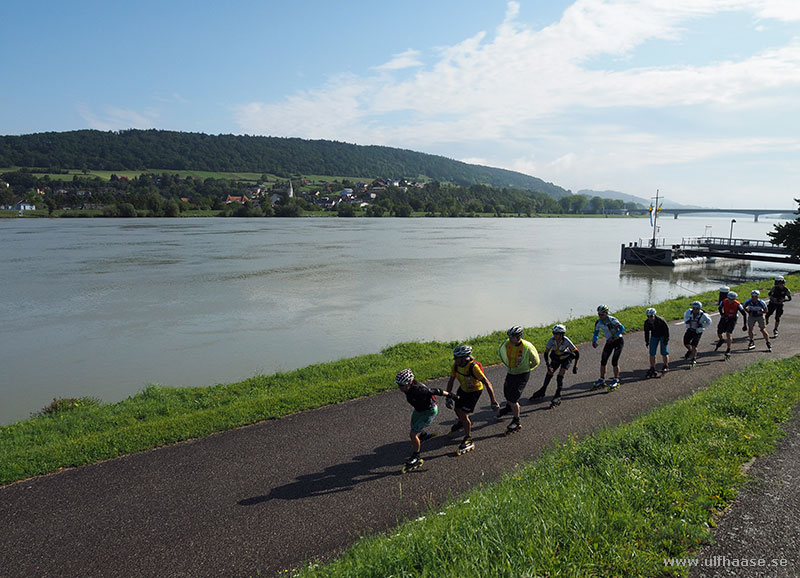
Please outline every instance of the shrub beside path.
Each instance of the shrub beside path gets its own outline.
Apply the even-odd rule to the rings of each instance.
[[[747,337],[738,327],[731,361],[713,351],[714,330],[702,338],[697,368],[691,370],[682,357],[682,324],[671,323],[672,372],[660,379],[643,379],[649,360],[641,331],[627,335],[621,363],[623,384],[617,392],[590,391],[590,384],[598,377],[600,350],[582,343],[579,373],[566,375],[561,407],[548,411],[548,403],[522,403],[522,432],[509,437],[502,435],[508,422],[495,420],[484,394],[473,419],[476,450],[458,458],[454,452],[460,439],[445,435],[456,418],[443,404],[434,428],[440,435],[423,444],[424,469],[402,476],[399,471],[409,452],[407,435],[410,407],[397,391],[314,410],[167,447],[23,481],[0,488],[0,575],[11,577],[228,576],[272,575],[302,564],[308,557],[331,557],[366,532],[378,532],[477,485],[495,480],[519,463],[533,460],[547,447],[572,435],[583,437],[602,427],[626,422],[651,409],[699,390],[721,375],[763,359],[800,355],[800,316],[790,303],[772,354],[767,353],[760,338],[755,351],[746,351]],[[800,505],[796,499],[786,504],[790,536],[797,538]],[[486,369],[501,400],[505,370],[497,365]],[[542,366],[534,371],[525,394],[532,393],[544,379]],[[778,549],[778,534],[763,546]],[[743,499],[731,508],[751,507]],[[767,500],[760,500],[767,509],[776,507]],[[797,472],[796,458],[788,472]],[[442,387],[443,379],[428,383]]]

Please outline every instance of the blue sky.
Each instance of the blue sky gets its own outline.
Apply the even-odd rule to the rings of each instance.
[[[149,0],[135,2],[6,0],[0,9],[4,29],[0,35],[0,135],[88,129],[154,128],[195,132],[281,136],[392,146],[523,172],[570,189],[616,190],[645,198],[659,192],[673,202],[725,207],[795,208],[800,194],[800,0],[408,0],[402,2],[294,0],[290,2],[230,0],[226,2]]]

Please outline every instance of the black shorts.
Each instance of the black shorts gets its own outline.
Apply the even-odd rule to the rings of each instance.
[[[697,347],[702,334],[692,329],[687,329],[684,335],[683,341],[684,345]]]
[[[737,321],[737,317],[721,317],[718,326],[717,330],[718,334],[733,334],[735,330]]]
[[[781,319],[783,312],[783,303],[769,302],[766,316],[768,317],[774,313],[775,315],[775,320],[777,321]]]
[[[607,340],[602,352],[601,359],[601,365],[604,366],[607,364],[609,357],[611,357],[612,365],[617,367],[619,358],[621,354],[624,345],[624,341],[622,337],[619,337],[613,340]]]
[[[504,396],[508,402],[515,403],[520,399],[521,395],[529,380],[530,372],[519,374],[507,374],[504,383]]]
[[[560,369],[566,370],[570,367],[573,357],[572,355],[563,358],[559,358],[555,355],[551,355],[548,364],[548,368],[554,372]]]
[[[455,401],[455,408],[459,409],[468,414],[473,412],[481,395],[483,390],[479,390],[471,392],[466,392],[459,387],[457,394],[459,399]]]

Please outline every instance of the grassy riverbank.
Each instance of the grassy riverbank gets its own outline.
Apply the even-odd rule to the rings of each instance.
[[[423,380],[441,377],[448,372],[453,348],[458,342],[414,342],[395,345],[380,352],[266,376],[257,376],[238,383],[194,388],[171,388],[152,385],[128,399],[112,404],[100,403],[92,399],[62,400],[52,405],[49,412],[0,428],[0,485],[66,467],[78,466],[246,425],[256,422],[392,389],[394,373],[402,367],[413,367],[416,375]],[[486,365],[499,362],[496,346],[505,338],[504,329],[491,334],[464,340],[474,346],[476,357]],[[655,305],[666,319],[679,319],[692,299],[700,298],[712,310],[717,295],[715,290],[699,295],[675,299]],[[577,343],[591,339],[595,316],[591,314],[578,319],[556,320],[567,323],[569,336]],[[632,331],[642,329],[645,305],[612,312]],[[550,325],[526,329],[526,338],[542,349],[550,333]],[[739,295],[748,295],[752,288],[768,289],[773,283],[769,280],[736,286]],[[787,285],[795,294],[800,288],[800,275],[787,276]]]
[[[743,483],[742,465],[753,457],[772,451],[781,433],[778,424],[787,420],[794,405],[800,402],[800,357],[758,363],[738,373],[725,376],[692,397],[664,406],[628,424],[599,432],[586,440],[565,442],[536,461],[516,469],[501,480],[471,492],[412,521],[405,522],[389,534],[364,538],[328,566],[311,565],[292,575],[306,577],[399,577],[484,576],[507,577],[560,576],[686,576],[689,568],[669,566],[668,559],[685,557],[710,539],[715,514],[730,504]]]

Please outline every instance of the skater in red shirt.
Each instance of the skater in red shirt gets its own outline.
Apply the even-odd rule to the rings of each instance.
[[[740,302],[737,300],[738,296],[736,292],[730,291],[727,297],[719,304],[720,319],[718,327],[718,335],[725,334],[725,338],[720,338],[715,347],[717,351],[723,343],[727,342],[727,348],[725,354],[725,361],[730,359],[732,340],[732,334],[735,329],[739,313],[743,314],[743,331],[747,331],[747,313]]]

